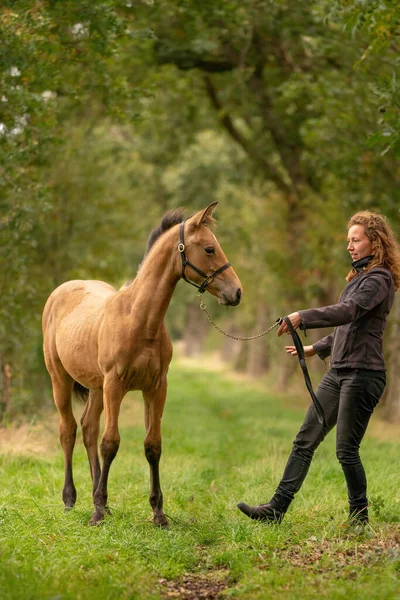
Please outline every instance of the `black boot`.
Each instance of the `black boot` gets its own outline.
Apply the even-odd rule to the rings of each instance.
[[[363,508],[355,507],[350,505],[349,516],[347,521],[342,524],[346,529],[349,534],[354,534],[361,535],[365,534],[368,530],[369,521],[368,516],[368,507],[364,506]]]
[[[239,503],[237,506],[243,513],[252,519],[272,523],[280,523],[283,519],[285,512],[284,512],[272,507],[271,504],[263,504],[256,506],[250,506],[244,503]]]
[[[369,522],[368,511],[368,507],[366,506],[360,509],[361,508],[354,508],[350,506],[349,517],[349,523],[352,524],[363,525],[367,525]]]

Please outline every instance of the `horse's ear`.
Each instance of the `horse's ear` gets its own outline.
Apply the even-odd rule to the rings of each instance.
[[[202,210],[197,213],[190,219],[191,223],[194,227],[198,227],[203,224],[206,225],[210,224],[212,221],[212,215],[215,209],[218,204],[217,200],[211,204],[206,208]]]

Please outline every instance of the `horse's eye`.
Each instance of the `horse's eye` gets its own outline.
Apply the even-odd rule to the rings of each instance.
[[[206,253],[210,255],[215,254],[215,250],[214,247],[206,247],[205,250]]]

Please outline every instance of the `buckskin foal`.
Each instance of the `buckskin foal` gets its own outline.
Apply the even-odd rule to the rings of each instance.
[[[150,466],[150,501],[156,526],[168,527],[168,522],[163,512],[163,498],[160,485],[159,466],[161,451],[161,421],[166,397],[168,368],[172,357],[172,346],[164,322],[165,314],[178,280],[182,277],[203,291],[207,289],[221,304],[234,306],[240,303],[242,285],[209,227],[213,221],[212,214],[217,202],[184,221],[182,210],[171,211],[164,215],[160,227],[152,232],[144,260],[135,279],[117,291],[109,284],[99,281],[69,281],[58,287],[50,296],[44,308],[43,325],[45,363],[52,380],[54,399],[60,418],[60,439],[65,459],[65,480],[62,496],[66,509],[74,507],[77,493],[73,481],[72,462],[77,426],[72,410],[71,394],[74,387],[78,391],[84,388],[88,399],[81,421],[84,443],[88,456],[93,486],[94,512],[88,524],[95,525],[102,521],[107,508],[107,482],[111,464],[117,453],[120,442],[118,419],[122,399],[128,390],[141,390],[144,398],[146,435],[144,441],[145,455]],[[101,467],[98,455],[99,421],[104,408],[104,430],[100,446],[102,461]]]

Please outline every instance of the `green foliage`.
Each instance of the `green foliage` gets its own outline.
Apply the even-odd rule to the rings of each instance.
[[[354,68],[366,71],[370,79],[368,87],[369,93],[379,111],[376,130],[370,134],[369,139],[371,146],[379,149],[382,156],[390,152],[398,158],[400,151],[400,95],[397,75],[399,66],[398,45],[398,38],[400,31],[398,16],[398,2],[394,0],[371,0],[356,2],[350,2],[346,0],[340,0],[330,4],[331,18],[360,42],[359,56]]]

